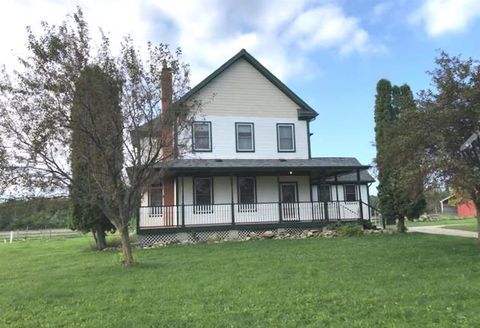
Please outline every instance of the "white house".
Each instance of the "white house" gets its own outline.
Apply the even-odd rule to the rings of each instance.
[[[142,199],[137,228],[139,236],[146,242],[171,238],[180,232],[194,238],[207,235],[209,231],[242,234],[253,230],[296,229],[320,226],[331,221],[369,220],[368,184],[374,181],[367,171],[369,167],[361,164],[353,157],[332,157],[312,158],[310,146],[310,122],[317,118],[317,113],[246,51],[242,50],[184,96],[180,101],[208,99],[192,126],[191,152],[169,162],[167,176],[156,184],[149,186]]]

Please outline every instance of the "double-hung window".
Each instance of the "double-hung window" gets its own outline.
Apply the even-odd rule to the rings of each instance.
[[[194,180],[194,195],[195,213],[209,213],[213,212],[212,203],[213,205],[213,186],[211,177],[195,177]]]
[[[277,126],[277,144],[278,152],[295,152],[295,133],[294,124],[286,123],[278,123]]]
[[[199,152],[208,152],[212,151],[212,143],[211,122],[204,121],[200,122],[193,122],[193,150]]]
[[[239,211],[244,212],[251,212],[256,211],[256,181],[255,177],[238,177],[238,195]]]
[[[254,139],[254,123],[235,123],[236,139],[236,148],[237,152],[255,152]]]
[[[320,202],[330,202],[331,200],[331,190],[330,185],[326,184],[320,184],[318,188],[318,198]]]
[[[345,201],[357,201],[357,186],[352,184],[347,184],[349,185],[344,185],[344,189]]]

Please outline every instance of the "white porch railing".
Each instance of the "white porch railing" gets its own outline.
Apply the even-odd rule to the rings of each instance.
[[[247,204],[230,204],[194,205],[176,205],[156,207],[139,207],[139,228],[173,228],[178,227],[201,226],[260,224],[290,222],[335,221],[341,220],[350,221],[362,218],[362,212],[359,201],[348,202],[344,201],[335,201],[331,202],[309,202],[281,203],[275,202]]]

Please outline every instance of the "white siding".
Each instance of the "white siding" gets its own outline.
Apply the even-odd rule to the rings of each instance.
[[[214,158],[229,159],[247,159],[251,158],[264,159],[274,159],[278,158],[293,159],[308,159],[308,148],[307,125],[306,121],[298,120],[298,112],[299,106],[288,97],[245,60],[241,59],[232,65],[199,91],[193,98],[202,102],[201,110],[197,115],[196,120],[203,121],[210,121],[212,130],[212,152],[187,152],[186,158],[210,159]],[[235,122],[254,122],[255,152],[236,152]],[[277,152],[277,123],[295,123],[295,152]],[[191,137],[185,138],[191,143]],[[186,148],[191,150],[191,144]]]
[[[267,118],[240,116],[233,116],[229,117],[223,116],[206,116],[201,119],[212,122],[211,126],[212,144],[212,152],[194,152],[185,154],[184,158],[215,159],[276,159],[280,158],[291,159],[308,159],[308,148],[307,125],[306,121],[301,121],[290,118]],[[236,152],[235,122],[249,122],[254,123],[254,138],[255,152]],[[295,126],[295,152],[278,152],[277,141],[277,123],[293,123]],[[191,149],[191,142],[188,138],[188,149]]]
[[[287,96],[267,79],[255,68],[245,60],[240,59],[199,91],[196,96],[203,101],[202,113],[208,116],[212,115],[217,116],[237,116],[283,118],[287,118],[296,119],[298,106]]]

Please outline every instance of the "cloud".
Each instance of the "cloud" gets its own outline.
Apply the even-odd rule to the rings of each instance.
[[[372,50],[368,34],[365,30],[360,27],[358,19],[346,16],[340,7],[333,5],[324,5],[304,12],[297,16],[294,20],[286,34],[291,43],[296,45],[305,50],[311,50],[321,48],[338,48],[341,54],[347,54],[355,51],[362,52],[366,52]]]
[[[462,31],[475,19],[480,17],[480,0],[424,0],[420,8],[415,11],[410,17],[409,19],[412,24],[423,25],[428,35],[432,37],[437,37],[449,32],[457,32]]]
[[[25,25],[38,26],[40,19],[59,24],[67,14],[73,12],[77,4],[81,5],[93,35],[97,33],[98,26],[110,34],[112,45],[118,45],[122,37],[129,32],[137,43],[144,44],[148,39],[157,42],[167,42],[175,47],[179,46],[183,49],[185,60],[192,65],[192,82],[197,82],[241,49],[245,48],[255,56],[278,77],[283,79],[295,76],[302,76],[317,69],[311,59],[318,52],[327,50],[333,54],[350,55],[356,53],[364,53],[376,52],[380,47],[372,42],[369,34],[358,18],[348,14],[333,0],[242,0],[210,0],[196,1],[178,0],[174,1],[156,0],[106,0],[102,1],[90,0],[68,1],[48,0],[43,1],[25,0],[11,3],[0,11],[0,36],[3,42],[0,51],[0,62],[11,66],[14,61],[10,48],[18,54],[24,55]]]

